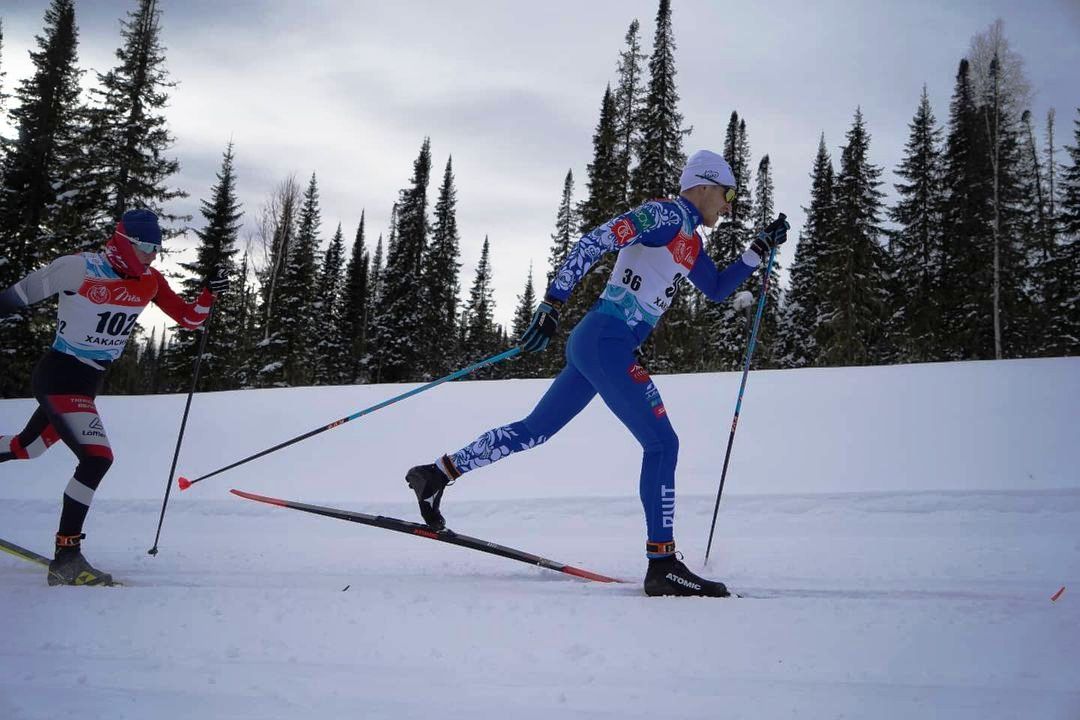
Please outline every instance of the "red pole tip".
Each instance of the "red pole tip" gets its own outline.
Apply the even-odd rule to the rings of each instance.
[[[192,484],[192,482],[186,478],[182,476],[178,478],[178,483],[180,490],[185,490],[189,488]]]

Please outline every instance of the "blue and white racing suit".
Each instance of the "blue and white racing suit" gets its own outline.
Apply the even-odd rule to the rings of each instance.
[[[646,518],[648,536],[647,553],[652,557],[674,552],[675,471],[679,444],[658,390],[646,370],[638,363],[634,350],[647,338],[687,278],[712,301],[721,301],[751,275],[761,259],[750,250],[720,273],[703,249],[702,239],[696,230],[702,219],[700,212],[684,196],[673,200],[653,200],[598,227],[575,243],[546,293],[547,298],[563,302],[592,265],[605,253],[617,251],[620,257],[600,298],[570,335],[566,349],[567,364],[535,407],[525,419],[491,430],[458,451],[439,460],[443,469],[451,478],[492,463],[511,454],[545,443],[575,416],[598,394],[641,444],[643,452],[639,491]]]

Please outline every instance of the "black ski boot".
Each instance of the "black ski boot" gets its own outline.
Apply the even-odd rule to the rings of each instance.
[[[419,505],[420,512],[425,523],[434,530],[441,531],[447,526],[439,507],[444,490],[452,481],[434,464],[415,466],[406,473],[406,482],[415,492]]]
[[[112,576],[93,567],[81,553],[80,544],[84,534],[67,536],[57,534],[56,539],[56,548],[55,559],[51,561],[49,565],[47,581],[49,586],[66,585],[80,586],[85,585],[113,585]]]
[[[644,590],[647,596],[684,596],[729,597],[730,593],[723,583],[703,579],[692,572],[673,554],[657,558],[651,558],[644,582]]]

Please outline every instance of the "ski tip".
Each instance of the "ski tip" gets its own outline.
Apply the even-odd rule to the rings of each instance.
[[[230,493],[242,498],[256,501],[283,507],[288,507],[287,501],[282,500],[270,497],[247,492],[237,489],[231,489]]]
[[[182,476],[178,478],[178,486],[181,491],[188,489],[193,483],[185,477]]]
[[[609,583],[624,583],[627,581],[617,578],[610,577],[572,566],[562,566],[561,571],[567,574],[598,582]]]

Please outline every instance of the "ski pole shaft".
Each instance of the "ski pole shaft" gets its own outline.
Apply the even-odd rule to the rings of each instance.
[[[203,356],[213,315],[213,305],[211,305],[206,322],[203,326],[194,364],[192,385],[187,397],[181,424],[167,481],[165,493],[153,546],[147,553],[153,556],[158,553],[158,543],[165,513],[170,494],[172,483],[185,430],[193,395],[195,393],[200,373]]]
[[[184,490],[199,482],[294,444],[363,416],[370,414],[395,403],[426,391],[446,382],[460,378],[482,368],[516,356],[521,352],[521,348],[515,346],[507,351],[491,356],[454,372],[448,375],[359,411],[353,414],[319,427],[199,477],[191,480],[184,477],[178,479],[179,489]]]
[[[772,246],[763,279],[762,289],[748,343],[737,401],[726,450],[722,470],[705,556],[705,564],[707,564],[713,539],[718,511],[739,418],[752,356],[756,346],[756,339],[763,313],[769,285],[769,280],[776,253],[776,246]]]

